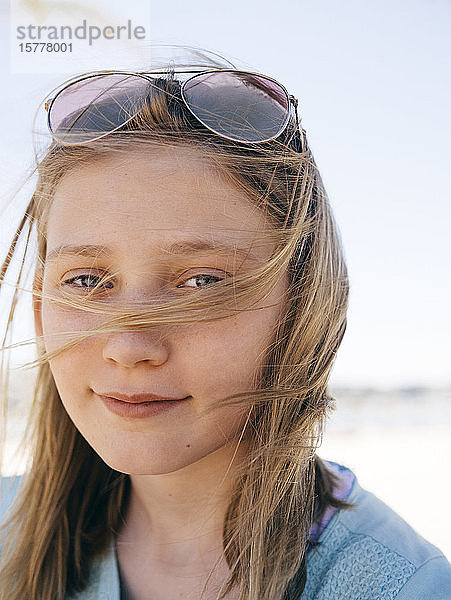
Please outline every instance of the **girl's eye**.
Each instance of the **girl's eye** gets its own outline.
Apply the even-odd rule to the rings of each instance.
[[[190,277],[184,281],[186,285],[186,282],[194,280],[194,281],[203,280],[216,280],[220,281],[224,279],[224,278],[211,275],[205,273],[201,273]],[[190,287],[194,287],[199,290],[199,288],[195,283],[194,286],[187,286]],[[200,287],[208,287],[208,285],[204,285]],[[179,287],[181,286],[176,286]]]
[[[75,287],[87,289],[92,289],[96,287],[101,279],[101,277],[97,276],[87,273],[88,274],[83,274],[69,279],[63,282],[64,284],[71,285]],[[106,282],[104,285],[105,288],[112,288],[113,286],[112,282]],[[89,287],[89,281],[94,281],[93,285]],[[80,285],[73,283],[76,281],[80,281],[81,283]]]
[[[85,273],[74,277],[64,281],[64,285],[70,285],[82,289],[92,289],[96,287],[101,279],[101,277],[89,273]],[[188,285],[188,287],[193,287],[197,289],[202,289],[203,287],[207,287],[212,284],[197,285],[198,280],[208,281],[215,280],[220,281],[224,279],[224,278],[204,273],[200,273],[190,277],[184,281],[184,285],[190,281],[195,281],[194,285]],[[112,289],[114,283],[107,281],[103,287]],[[182,284],[176,287],[182,287]]]

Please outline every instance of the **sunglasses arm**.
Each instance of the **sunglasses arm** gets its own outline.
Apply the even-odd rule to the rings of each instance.
[[[296,118],[296,122],[299,126],[300,122],[298,114],[298,99],[292,95],[290,93],[289,98],[289,99],[294,107],[295,114]]]

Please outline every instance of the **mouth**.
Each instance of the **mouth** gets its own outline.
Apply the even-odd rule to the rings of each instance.
[[[107,398],[112,398],[119,401],[126,403],[135,404],[140,404],[154,402],[163,402],[180,401],[189,398],[189,396],[184,397],[180,398],[174,397],[165,397],[150,393],[145,393],[127,394],[116,392],[94,392],[99,396]]]
[[[149,394],[138,394],[139,400],[137,400],[136,395],[126,398],[133,398],[125,401],[108,395],[102,395],[94,393],[102,402],[107,409],[118,416],[126,418],[147,418],[165,413],[185,404],[192,396],[188,396],[184,398],[158,399],[159,397],[151,395],[151,400],[141,400],[141,398],[148,398]]]

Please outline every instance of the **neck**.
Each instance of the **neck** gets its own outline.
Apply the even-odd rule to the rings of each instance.
[[[150,560],[168,568],[189,568],[194,565],[207,564],[222,555],[223,547],[222,542],[224,519],[236,481],[237,469],[244,456],[245,446],[242,442],[237,451],[237,442],[233,441],[195,463],[170,473],[154,475],[131,475],[131,494],[124,526],[118,537],[118,544],[132,544],[133,549],[137,548]]]

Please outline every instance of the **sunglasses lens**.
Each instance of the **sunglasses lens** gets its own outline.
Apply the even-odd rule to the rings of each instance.
[[[285,90],[275,82],[264,77],[242,72],[223,72],[219,71],[196,75],[185,82],[182,93],[189,108],[196,118],[212,131],[229,139],[245,142],[259,142],[266,141],[275,137],[282,132],[289,118],[289,99]]]
[[[107,74],[89,77],[69,85],[56,95],[50,107],[48,118],[49,127],[54,137],[64,143],[80,143],[98,138],[119,128],[135,116],[139,111],[145,98],[149,85],[149,80],[135,75],[119,74]]]

